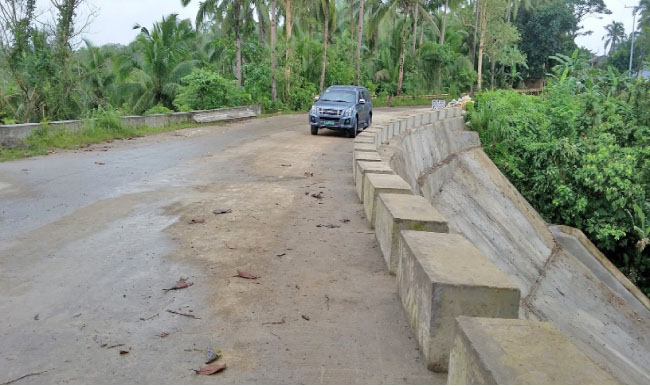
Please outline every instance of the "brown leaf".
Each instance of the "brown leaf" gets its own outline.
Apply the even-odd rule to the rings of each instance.
[[[213,365],[209,365],[205,366],[198,370],[193,370],[199,375],[212,375],[220,372],[226,369],[227,365],[225,364],[221,365],[215,364],[211,364]]]
[[[181,277],[172,288],[164,289],[165,291],[178,290],[186,288],[193,285],[193,282],[189,282],[188,283],[187,278],[183,278]]]
[[[99,166],[104,165],[106,164],[103,162],[95,162],[96,165],[101,165]]]
[[[340,222],[346,224],[350,222],[352,220],[346,219],[341,219]]]
[[[302,315],[302,318],[305,320],[309,321],[310,319],[308,316],[304,315]]]
[[[293,165],[289,164],[281,164],[282,167],[290,167]]]
[[[165,338],[170,335],[169,334],[168,332],[161,332],[158,336],[161,338]]]
[[[313,177],[314,175],[314,173],[312,172],[305,172],[304,175],[306,177]]]
[[[237,273],[236,277],[238,277],[251,280],[259,278],[259,276],[249,273],[239,270],[237,270]]]
[[[321,192],[317,194],[313,194],[310,196],[319,200],[323,199],[322,192]]]
[[[206,220],[201,218],[196,218],[198,219],[191,219],[189,222],[189,224],[202,224],[206,222]]]
[[[120,350],[120,355],[124,355],[129,354],[129,351],[125,350]]]
[[[213,211],[213,214],[218,215],[224,214],[228,214],[232,213],[232,209],[217,209]]]

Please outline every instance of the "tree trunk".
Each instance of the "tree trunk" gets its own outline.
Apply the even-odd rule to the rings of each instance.
[[[361,48],[363,33],[364,11],[364,6],[365,0],[360,0],[360,5],[358,22],[357,37],[357,50],[356,55],[355,84],[358,85],[360,84],[360,74],[361,52]]]
[[[266,38],[266,27],[264,15],[262,11],[261,7],[256,7],[258,15],[258,39],[260,46],[265,46],[266,42],[265,40]]]
[[[419,8],[417,3],[413,6],[415,7],[414,14],[413,38],[412,46],[411,48],[412,54],[415,54],[417,39],[417,28],[419,12]]]
[[[236,69],[237,87],[242,87],[242,75],[241,71],[242,67],[241,46],[240,16],[240,1],[236,0],[233,5],[235,35],[236,41]]]
[[[479,10],[480,28],[481,32],[479,41],[478,62],[478,70],[477,90],[481,91],[482,87],[482,76],[483,54],[485,46],[485,32],[487,25],[487,14],[486,6],[487,0],[482,0],[479,6]]]
[[[277,0],[271,0],[271,40],[270,44],[271,64],[271,93],[272,101],[275,102],[277,101],[276,68],[276,51],[275,53],[277,34]]]
[[[479,12],[479,5],[480,7],[479,1],[481,0],[475,0],[474,6],[475,14],[475,21],[473,39],[473,44],[472,42],[473,47],[471,61],[474,69],[475,67],[476,69],[476,53],[478,32]]]
[[[423,43],[425,29],[425,25],[424,20],[421,24],[420,32],[419,45],[421,47]]]
[[[442,19],[442,26],[440,36],[440,44],[443,45],[445,40],[446,22],[448,10],[448,0],[445,0],[445,4]]]
[[[354,41],[355,39],[355,33],[354,35],[355,29],[355,23],[356,25],[354,18],[354,0],[349,0],[349,13],[350,33],[350,39]]]
[[[286,52],[285,79],[285,98],[288,99],[290,92],[291,62],[293,51],[291,43],[293,22],[293,18],[291,6],[292,6],[292,0],[284,0],[285,8],[285,32],[287,48]]]
[[[324,16],[324,31],[323,44],[322,65],[320,81],[320,93],[322,94],[324,86],[325,76],[326,72],[327,54],[327,48],[329,36],[329,0],[321,0]]]
[[[495,87],[495,78],[496,66],[496,62],[493,60],[491,60],[491,89],[494,89]]]
[[[404,16],[404,20],[402,29],[401,40],[401,44],[400,59],[399,66],[398,81],[397,96],[401,95],[402,88],[403,82],[404,64],[405,58],[406,33],[407,25],[408,12],[405,12]]]

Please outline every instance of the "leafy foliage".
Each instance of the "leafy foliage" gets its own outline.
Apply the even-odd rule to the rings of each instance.
[[[471,113],[471,127],[479,132],[486,151],[496,164],[548,222],[566,224],[582,229],[624,272],[646,292],[650,293],[650,250],[646,249],[648,232],[646,219],[650,214],[650,122],[647,110],[650,105],[650,83],[630,80],[613,71],[571,71],[562,66],[560,80],[553,83],[541,97],[529,96],[506,91],[498,91],[480,94],[476,99],[476,110]]]
[[[181,111],[198,110],[205,110],[226,107],[246,105],[251,103],[252,99],[250,95],[244,90],[236,86],[236,82],[227,80],[222,77],[217,73],[213,71],[205,69],[198,69],[182,79],[182,83],[178,95],[174,101],[174,105]]]

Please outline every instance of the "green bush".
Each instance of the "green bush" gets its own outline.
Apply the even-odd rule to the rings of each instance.
[[[173,113],[174,111],[160,104],[155,106],[144,112],[144,115],[165,114]]]
[[[235,81],[226,80],[217,73],[208,69],[198,69],[182,79],[182,84],[178,95],[174,101],[174,105],[181,111],[196,110],[202,110],[228,107],[248,105],[252,103],[252,97],[244,89],[237,87]]]
[[[645,221],[650,215],[650,131],[645,111],[650,100],[648,83],[629,83],[626,88],[611,93],[610,81],[597,78],[587,79],[570,78],[550,85],[542,96],[529,96],[507,91],[494,91],[477,95],[474,111],[469,108],[471,128],[479,132],[486,153],[548,222],[569,225],[583,230],[598,247],[609,255],[610,259],[634,282],[647,293],[650,293],[650,247],[645,247],[650,229]]]

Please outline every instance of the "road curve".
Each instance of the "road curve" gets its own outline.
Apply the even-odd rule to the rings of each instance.
[[[0,316],[0,383],[31,374],[16,383],[335,383],[339,384],[394,383],[443,383],[447,377],[427,371],[400,305],[393,276],[388,275],[373,233],[369,229],[350,176],[352,141],[333,131],[311,137],[304,114],[255,119],[218,126],[180,130],[128,141],[116,141],[82,149],[0,164]],[[214,376],[197,376],[192,370],[202,366],[208,347],[222,350],[227,370]],[[377,109],[374,122],[385,122],[403,109]],[[166,291],[182,276],[194,284],[182,290]],[[239,269],[259,277],[252,280],[234,277]]]

